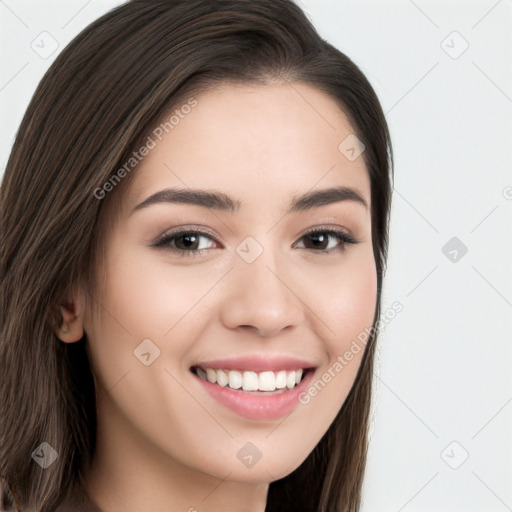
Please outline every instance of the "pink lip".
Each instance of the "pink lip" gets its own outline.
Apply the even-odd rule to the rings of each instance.
[[[314,368],[315,364],[295,357],[283,356],[266,357],[259,355],[248,356],[229,358],[199,363],[195,365],[205,369],[207,368],[258,372],[267,371],[292,370]]]
[[[257,420],[261,421],[278,419],[289,414],[296,408],[299,403],[299,395],[308,389],[315,374],[315,371],[308,371],[303,378],[301,382],[292,389],[287,389],[277,394],[259,394],[255,392],[244,392],[240,390],[234,390],[228,387],[223,387],[205,380],[194,374],[194,378],[198,380],[208,393],[220,403],[239,415],[251,420]]]

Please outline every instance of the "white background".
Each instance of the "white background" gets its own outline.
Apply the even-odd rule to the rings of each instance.
[[[379,96],[391,130],[396,161],[388,269],[385,282],[383,311],[397,301],[404,306],[381,334],[369,462],[364,490],[364,512],[475,511],[500,512],[512,509],[512,221],[512,0],[449,1],[405,0],[305,0],[300,3],[323,37],[347,54],[365,73]],[[1,37],[0,102],[1,113],[0,164],[3,173],[15,133],[37,84],[57,54],[82,28],[121,2],[110,0],[36,1],[0,0]],[[46,59],[31,48],[46,37],[45,51],[50,51],[53,37],[60,47]],[[454,246],[443,247],[455,236]]]

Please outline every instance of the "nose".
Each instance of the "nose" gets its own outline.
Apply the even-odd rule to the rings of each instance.
[[[246,329],[255,331],[260,337],[272,337],[284,330],[299,326],[305,319],[305,307],[296,284],[292,278],[290,272],[281,272],[276,268],[275,260],[268,255],[270,251],[265,251],[253,263],[247,263],[242,260],[237,260],[234,269],[230,273],[222,302],[220,315],[222,323],[229,329]]]

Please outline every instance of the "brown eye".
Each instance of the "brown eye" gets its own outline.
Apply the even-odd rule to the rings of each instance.
[[[206,233],[199,231],[187,231],[183,230],[177,232],[165,234],[154,243],[152,247],[167,249],[179,255],[195,255],[212,247],[204,247],[205,243],[201,243],[202,239],[214,240],[212,236]]]
[[[356,240],[346,233],[329,229],[319,229],[308,232],[301,238],[306,241],[305,245],[305,249],[309,249],[321,253],[329,253],[335,250],[340,250],[342,251],[346,249],[346,244],[354,244],[358,243]],[[338,245],[331,245],[333,244],[332,240],[338,240]]]
[[[198,248],[200,236],[193,234],[185,234],[174,238],[175,242],[175,246],[179,249],[184,250],[197,250]]]

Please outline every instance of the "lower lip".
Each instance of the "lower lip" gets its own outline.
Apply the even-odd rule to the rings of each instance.
[[[300,383],[293,388],[277,394],[260,395],[253,392],[250,393],[237,390],[211,383],[194,374],[193,375],[204,387],[209,394],[219,402],[231,410],[239,415],[252,420],[257,420],[261,421],[278,419],[289,414],[296,408],[299,403],[299,395],[308,388],[313,378],[314,372],[311,368],[306,374]]]

